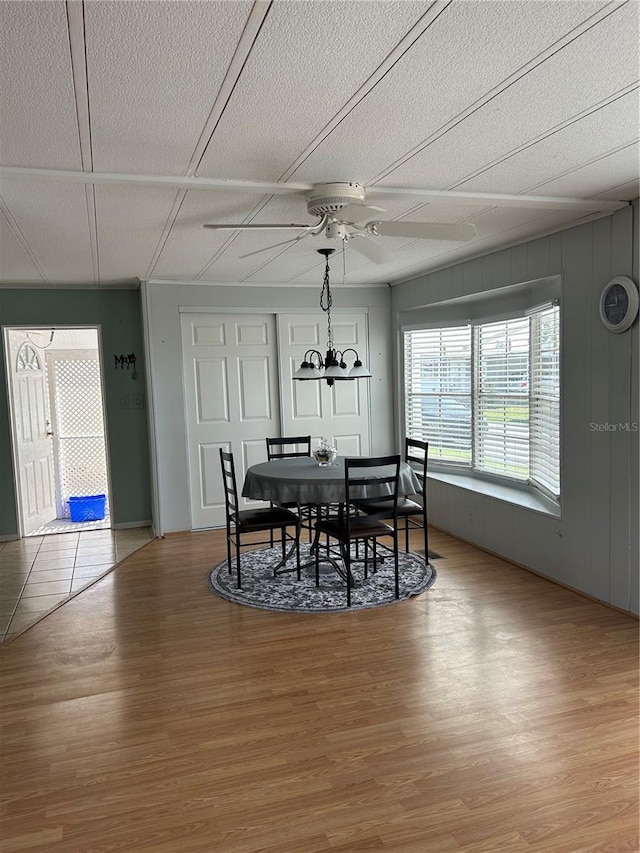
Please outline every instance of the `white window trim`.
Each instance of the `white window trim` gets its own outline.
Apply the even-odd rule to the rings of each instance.
[[[542,485],[510,478],[504,475],[495,475],[470,468],[465,468],[437,460],[430,461],[429,478],[464,488],[556,517],[561,518],[562,480],[562,454],[560,446],[560,493],[558,497],[549,493]],[[399,379],[402,392],[401,421],[404,434],[407,430],[405,401],[406,397],[404,354],[404,332],[442,328],[463,327],[465,322],[444,320],[436,323],[402,323],[399,327],[399,348],[400,362]],[[516,314],[508,312],[499,316],[495,314],[467,321],[470,326],[493,322],[518,316],[528,316],[544,308],[560,304],[560,299],[555,297],[540,304],[539,300],[528,308]],[[560,399],[559,427],[560,439],[562,435],[562,392]],[[562,348],[562,326],[560,326],[560,352]],[[472,365],[472,390],[474,373]]]

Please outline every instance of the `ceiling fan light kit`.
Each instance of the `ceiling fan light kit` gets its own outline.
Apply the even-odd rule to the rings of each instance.
[[[316,251],[325,257],[325,270],[320,302],[321,309],[327,314],[328,333],[327,350],[324,358],[318,350],[312,349],[307,350],[297,371],[293,374],[292,379],[303,381],[325,379],[329,386],[333,386],[335,381],[351,380],[371,377],[371,373],[363,364],[357,351],[351,347],[341,351],[336,349],[333,344],[331,326],[331,318],[332,296],[330,289],[329,266],[329,258],[336,250],[332,248],[324,248]],[[349,371],[345,358],[347,353],[353,353],[355,357],[352,367]]]

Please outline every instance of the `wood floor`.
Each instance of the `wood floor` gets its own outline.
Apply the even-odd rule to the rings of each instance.
[[[383,850],[392,853],[520,853],[638,853],[638,621],[548,582],[435,531],[430,544],[440,555],[436,586],[415,599],[380,609],[336,614],[282,614],[241,607],[215,597],[206,586],[207,569],[223,559],[223,538],[218,531],[170,536],[147,545],[90,588],[0,649],[1,785],[3,804],[0,850],[57,853],[218,853],[358,853]]]

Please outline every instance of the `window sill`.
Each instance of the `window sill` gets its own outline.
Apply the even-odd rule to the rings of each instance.
[[[520,506],[526,509],[557,518],[561,518],[561,509],[542,497],[523,489],[466,475],[441,472],[431,470],[428,474],[428,479],[433,480],[488,496],[494,499]]]

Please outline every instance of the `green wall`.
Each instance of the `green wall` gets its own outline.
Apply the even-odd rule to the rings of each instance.
[[[150,521],[151,507],[148,427],[140,290],[122,290],[0,289],[0,326],[84,326],[97,325],[101,326],[105,381],[104,387],[111,476],[112,521],[115,525]],[[8,413],[7,384],[3,351],[0,367],[0,381],[3,391],[0,397],[0,536],[17,535],[18,527],[16,515]],[[114,369],[114,355],[136,353],[137,380],[132,380],[131,370]],[[145,409],[121,409],[121,397],[134,394],[143,394]]]

